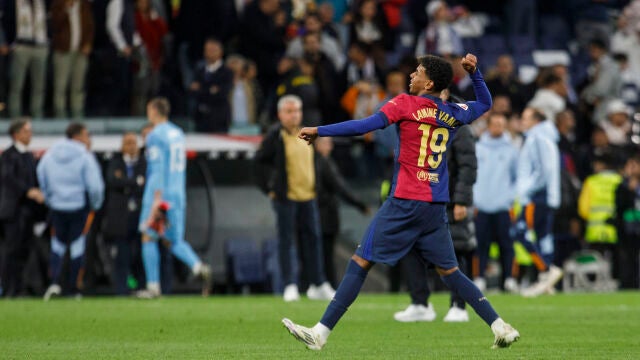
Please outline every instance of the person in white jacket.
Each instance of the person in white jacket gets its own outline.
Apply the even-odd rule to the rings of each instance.
[[[547,120],[542,111],[529,107],[522,112],[522,124],[525,135],[525,141],[521,150],[518,161],[516,188],[516,197],[522,207],[521,212],[516,223],[516,237],[528,250],[539,273],[538,281],[528,288],[522,291],[523,296],[535,296],[553,292],[553,286],[562,278],[562,269],[552,264],[554,247],[552,231],[553,227],[554,211],[560,206],[560,156],[557,144],[559,137],[556,127],[551,120]]]

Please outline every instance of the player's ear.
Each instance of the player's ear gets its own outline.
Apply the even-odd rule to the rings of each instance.
[[[425,90],[430,91],[433,89],[434,85],[434,84],[433,80],[426,80],[425,83],[425,87],[424,85]]]

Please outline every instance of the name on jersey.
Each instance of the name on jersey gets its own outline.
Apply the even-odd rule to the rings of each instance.
[[[439,183],[439,174],[435,173],[430,173],[423,170],[418,170],[417,175],[418,180],[423,181],[428,181],[432,183]]]
[[[423,109],[419,109],[415,112],[412,115],[415,120],[420,122],[421,120],[429,118],[435,118],[436,116],[437,108],[425,108]],[[456,127],[459,123],[456,118],[445,112],[441,111],[438,115],[438,119],[442,122],[451,127]]]

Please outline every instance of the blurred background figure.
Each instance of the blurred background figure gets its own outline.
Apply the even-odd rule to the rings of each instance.
[[[136,31],[140,38],[141,43],[134,47],[132,54],[133,64],[132,103],[132,115],[137,116],[144,116],[147,102],[150,98],[158,95],[162,79],[161,72],[163,66],[165,54],[164,41],[168,31],[168,26],[166,22],[158,13],[152,5],[151,0],[136,0],[135,23]]]
[[[36,219],[42,216],[43,211],[39,208],[44,202],[44,195],[38,187],[36,175],[36,163],[33,155],[28,148],[32,135],[31,122],[24,118],[12,122],[9,128],[9,135],[12,140],[12,144],[9,148],[4,150],[0,158],[0,216],[4,230],[4,241],[0,253],[0,287],[6,297],[13,297],[23,295],[23,271],[30,253],[35,248],[33,228]]]
[[[69,114],[66,107],[68,102],[71,117],[77,119],[84,117],[85,92],[85,84],[86,74],[89,64],[89,56],[93,48],[94,34],[94,23],[91,5],[88,0],[55,0],[51,7],[51,17],[54,78],[54,115],[59,118],[66,118]]]
[[[223,65],[223,48],[221,43],[215,39],[208,39],[204,45],[204,60],[198,66],[194,74],[194,81],[190,84],[190,89],[195,101],[195,111],[194,118],[196,132],[215,133],[227,133],[231,124],[231,107],[229,99],[230,93],[233,86],[233,74],[229,68]]]
[[[316,161],[316,175],[318,198],[323,245],[324,265],[327,279],[334,289],[337,285],[336,267],[334,261],[336,240],[340,232],[339,198],[343,200],[348,204],[358,209],[362,214],[367,215],[369,210],[366,204],[354,195],[352,190],[347,185],[347,183],[339,171],[331,155],[333,148],[333,140],[329,137],[321,137],[316,140],[315,147],[317,152]]]
[[[47,204],[51,210],[50,214],[52,229],[50,267],[51,284],[44,295],[45,301],[62,293],[60,274],[67,248],[70,252],[69,293],[79,295],[83,285],[84,254],[86,245],[86,233],[90,229],[93,218],[93,212],[101,207],[104,199],[104,184],[100,167],[94,155],[90,151],[91,142],[89,132],[85,125],[78,123],[71,123],[66,129],[66,139],[59,141],[48,150],[37,166],[37,176]]]
[[[146,160],[140,153],[137,135],[131,131],[123,134],[121,152],[116,154],[110,161],[105,176],[107,199],[103,232],[114,244],[115,256],[113,266],[113,281],[116,294],[121,295],[128,295],[130,290],[135,290],[138,286],[129,286],[135,284],[144,284],[144,272],[141,255],[141,236],[138,228],[142,196],[144,189],[146,170]]]
[[[42,118],[44,114],[45,91],[48,48],[47,3],[43,0],[28,1],[24,0],[14,0],[12,1],[4,1],[0,6],[3,16],[2,22],[5,28],[5,43],[11,46],[11,63],[9,71],[10,83],[10,89],[8,103],[10,118],[16,118],[26,114],[22,109],[22,94],[27,77],[29,71],[30,85],[30,115],[34,118]]]

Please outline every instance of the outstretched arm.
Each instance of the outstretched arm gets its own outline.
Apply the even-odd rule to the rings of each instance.
[[[491,108],[492,104],[492,98],[481,73],[477,67],[477,58],[472,54],[467,54],[461,61],[463,68],[470,74],[476,99],[476,101],[471,101],[466,103],[472,112],[466,116],[462,116],[456,118],[467,124],[481,116]]]
[[[387,126],[388,122],[385,115],[380,112],[378,112],[373,115],[359,120],[351,120],[339,123],[317,127],[306,127],[301,130],[298,137],[306,141],[310,144],[319,136],[352,136],[365,134],[371,131],[383,128]]]

